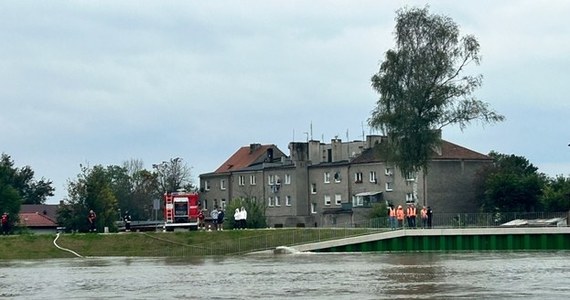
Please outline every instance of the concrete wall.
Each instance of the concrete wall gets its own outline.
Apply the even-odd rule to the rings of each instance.
[[[477,161],[435,161],[430,164],[429,176],[426,180],[427,194],[427,203],[431,208],[440,212],[477,212],[479,208],[479,201],[476,197],[476,189],[474,182],[477,172],[484,166],[491,162]]]

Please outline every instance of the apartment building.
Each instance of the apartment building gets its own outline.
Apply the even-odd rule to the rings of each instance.
[[[478,209],[473,182],[477,171],[493,161],[487,156],[446,141],[433,153],[428,175],[421,173],[404,175],[394,166],[388,163],[381,153],[387,137],[372,134],[363,141],[343,142],[339,139],[333,139],[329,144],[318,141],[295,142],[289,143],[289,157],[274,145],[253,144],[240,148],[214,172],[200,175],[201,199],[204,207],[210,210],[216,205],[223,207],[235,198],[248,198],[265,202],[268,225],[289,227],[298,226],[342,226],[366,220],[374,204],[379,203],[429,205],[437,212],[474,212]]]

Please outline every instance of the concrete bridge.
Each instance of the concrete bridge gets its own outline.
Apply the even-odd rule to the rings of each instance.
[[[287,248],[292,251],[307,252],[356,252],[411,251],[478,251],[511,250],[570,250],[570,227],[540,227],[506,228],[493,228],[436,229],[404,229],[334,240],[298,245]],[[275,253],[279,252],[277,248]]]

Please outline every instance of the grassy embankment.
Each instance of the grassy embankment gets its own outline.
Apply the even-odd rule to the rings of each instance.
[[[189,256],[229,255],[274,248],[283,245],[291,245],[335,239],[364,234],[369,231],[365,229],[312,229],[294,228],[285,229],[249,230],[236,231],[230,230],[215,232],[196,231],[192,232],[174,232],[166,233],[162,232],[140,233],[98,234],[61,234],[56,243],[60,246],[72,250],[83,256]],[[70,253],[56,248],[53,243],[56,235],[13,235],[11,236],[0,236],[0,259],[34,259],[75,257]]]

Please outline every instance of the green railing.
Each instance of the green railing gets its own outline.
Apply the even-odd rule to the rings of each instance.
[[[567,221],[569,212],[534,212],[528,213],[512,212],[506,213],[437,213],[432,216],[432,228],[464,228],[468,227],[479,228],[486,228],[504,226],[509,222],[516,220],[524,220],[529,221],[525,224],[518,224],[529,226],[567,226]],[[390,228],[388,217],[384,218],[377,218],[353,224],[342,224],[330,227],[335,227],[374,228]],[[416,218],[416,228],[423,228],[423,222],[419,215]],[[410,228],[406,218],[403,223],[403,228]]]
[[[188,245],[176,243],[148,254],[154,256],[172,256],[183,257],[229,255],[241,254],[258,251],[274,249],[279,246],[290,246],[358,236],[390,230],[388,218],[376,218],[357,223],[338,224],[330,227],[310,228],[280,228],[255,230],[258,235],[234,239],[218,240],[206,243]],[[495,214],[485,213],[463,214],[442,213],[433,215],[432,228],[483,228],[498,227],[507,222],[519,219],[536,220],[565,219],[568,213],[563,212],[559,213],[509,213]],[[410,243],[416,245],[419,241],[410,242],[411,240],[420,238],[408,238],[410,241],[389,241],[380,242],[375,246],[369,247],[373,249],[394,250],[398,251],[408,249]],[[433,249],[453,249],[459,246],[450,247],[445,245],[462,245],[462,238],[456,238],[452,241],[446,241],[445,238],[428,248]],[[421,219],[417,218],[417,228],[421,228]],[[480,244],[477,240],[473,241],[469,240],[463,244],[475,243]],[[420,243],[425,243],[429,239],[425,238]],[[404,228],[409,228],[405,222]],[[481,244],[487,244],[482,240]],[[358,251],[363,250],[358,247]]]

